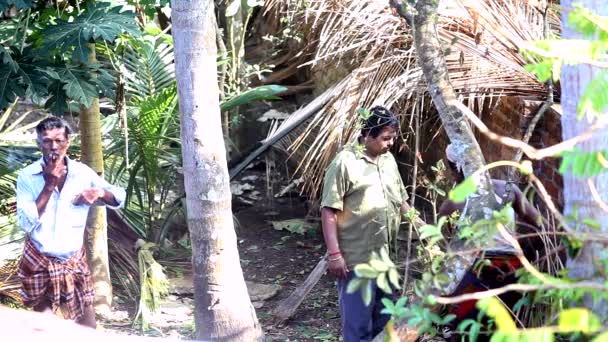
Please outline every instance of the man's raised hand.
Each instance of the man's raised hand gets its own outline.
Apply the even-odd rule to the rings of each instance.
[[[60,182],[62,178],[67,174],[67,167],[63,161],[59,159],[56,154],[50,154],[46,159],[42,166],[43,170],[43,177],[45,181],[45,186],[49,187],[50,189],[54,189]]]

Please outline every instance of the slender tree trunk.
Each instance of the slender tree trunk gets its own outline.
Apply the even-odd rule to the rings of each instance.
[[[588,178],[575,177],[570,173],[563,175],[564,187],[564,216],[576,215],[579,219],[592,219],[600,224],[603,233],[608,233],[608,216],[594,199],[587,182],[593,182],[604,202],[608,200],[608,174],[604,173],[594,177]],[[562,132],[563,140],[569,139],[582,133],[587,130],[594,119],[585,117],[581,120],[577,120],[577,106],[580,98],[589,82],[599,74],[600,69],[586,65],[563,65],[561,75],[562,101],[563,114],[562,119]],[[605,279],[600,279],[601,272],[599,263],[593,263],[605,253],[606,245],[599,243],[584,243],[578,256],[568,259],[567,266],[570,271],[570,276],[579,279],[595,279],[605,282]],[[581,2],[583,6],[599,15],[608,15],[608,7],[603,0],[562,0],[561,4],[563,8],[562,25],[563,31],[561,36],[565,39],[578,39],[582,36],[574,31],[567,25],[568,11],[574,2]],[[592,138],[576,146],[583,151],[595,151],[606,148],[608,144],[608,131],[604,130],[595,133]],[[608,304],[604,301],[593,303],[592,298],[588,297],[586,304],[592,311],[601,315],[604,321],[608,318]],[[590,230],[585,224],[578,224],[576,229],[582,232]]]
[[[456,97],[452,86],[449,81],[443,50],[436,31],[437,12],[438,0],[419,0],[416,4],[417,13],[410,22],[413,23],[414,36],[418,62],[422,69],[434,104],[438,111],[444,128],[452,144],[458,153],[464,166],[464,176],[470,176],[485,165],[485,159],[471,127],[463,114],[463,110],[467,110]],[[476,180],[478,191],[469,198],[470,217],[473,221],[491,217],[492,211],[498,208],[490,178],[488,172],[482,172]],[[451,262],[447,263],[445,270],[450,280],[450,284],[440,290],[445,294],[451,294],[475,259],[473,255],[463,256],[455,256]],[[455,241],[451,243],[452,251],[457,251],[462,248],[460,241]]]
[[[231,194],[220,117],[216,59],[217,55],[213,0],[172,0],[172,29],[175,45],[176,71],[181,122],[181,135],[184,177],[185,181],[188,222],[193,251],[192,259],[194,276],[196,339],[203,340],[240,341],[256,341],[264,338],[254,310],[249,298],[241,269],[231,211]]]
[[[85,244],[87,251],[89,265],[93,276],[96,294],[95,299],[95,308],[99,311],[109,311],[112,303],[112,290],[109,271],[107,237],[106,208],[101,206],[92,206],[89,211],[86,225],[85,238]],[[79,121],[81,144],[81,161],[90,167],[102,177],[104,172],[99,103],[99,98],[94,98],[90,108],[81,107]],[[97,63],[94,44],[90,44],[91,53],[89,59],[89,63]]]

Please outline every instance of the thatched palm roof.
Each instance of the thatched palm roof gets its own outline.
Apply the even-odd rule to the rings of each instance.
[[[270,17],[288,14],[289,21],[285,24],[293,31],[303,32],[303,36],[297,61],[303,66],[310,66],[313,75],[343,74],[345,89],[337,94],[305,125],[284,139],[278,146],[298,161],[298,174],[305,179],[305,192],[314,197],[320,187],[324,170],[339,147],[356,138],[358,117],[356,109],[380,104],[391,108],[402,115],[402,134],[407,135],[410,126],[408,114],[421,103],[425,103],[424,112],[431,116],[432,108],[425,96],[426,89],[420,68],[417,63],[411,30],[389,5],[389,1],[363,0],[309,0],[305,6],[299,0],[266,0],[266,15]],[[447,66],[452,85],[463,101],[478,114],[490,102],[504,96],[517,96],[540,100],[546,96],[547,88],[524,69],[526,61],[519,51],[527,40],[541,39],[543,35],[543,8],[538,8],[538,1],[513,0],[461,0],[441,2],[438,19],[438,35],[445,44]],[[549,18],[550,32],[557,32],[560,19],[552,13]],[[316,85],[335,84],[342,80],[338,78],[331,82],[315,79]]]

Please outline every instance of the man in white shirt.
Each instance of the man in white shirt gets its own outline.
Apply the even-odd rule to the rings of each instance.
[[[36,128],[38,145],[43,155],[41,159],[21,170],[17,180],[17,209],[18,223],[27,234],[26,244],[19,268],[19,275],[22,281],[22,295],[25,304],[41,312],[51,309],[54,313],[61,308],[65,318],[75,320],[80,324],[95,328],[96,324],[93,304],[94,290],[83,244],[83,240],[87,217],[90,206],[100,204],[115,208],[122,206],[125,198],[125,191],[108,183],[87,166],[68,157],[67,153],[70,143],[71,128],[64,120],[56,117],[50,117],[40,122]]]

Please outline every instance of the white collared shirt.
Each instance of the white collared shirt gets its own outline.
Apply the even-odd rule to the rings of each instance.
[[[82,247],[85,226],[90,206],[85,204],[81,205],[74,205],[73,200],[85,190],[94,187],[99,187],[113,194],[118,204],[117,206],[107,206],[113,208],[118,208],[122,206],[126,195],[124,189],[109,184],[85,164],[66,158],[68,171],[64,185],[60,193],[56,187],[51,195],[42,215],[38,215],[36,200],[43,189],[45,183],[42,171],[42,159],[22,169],[18,175],[16,191],[17,203],[17,216],[19,225],[29,236],[40,252],[60,258],[67,259]]]

